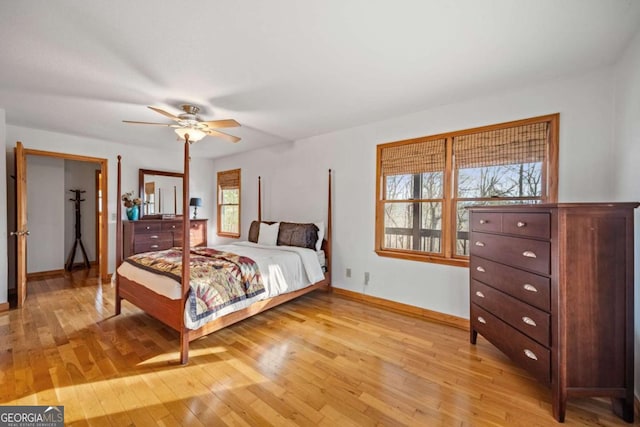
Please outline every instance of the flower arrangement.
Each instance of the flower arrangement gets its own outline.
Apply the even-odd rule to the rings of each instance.
[[[130,208],[134,206],[140,206],[141,204],[141,199],[138,197],[134,197],[133,194],[133,190],[122,195],[121,198],[125,207]]]

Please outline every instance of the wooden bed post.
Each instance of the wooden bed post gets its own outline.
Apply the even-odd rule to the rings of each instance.
[[[261,222],[261,210],[262,212],[261,201],[262,197],[261,196],[261,176],[259,176],[258,179],[258,217],[257,215],[258,222]]]
[[[332,253],[332,245],[331,243],[332,229],[332,171],[333,170],[329,169],[328,174],[328,194],[327,217],[327,225],[325,234],[327,238],[326,249],[326,259],[325,263],[329,274],[328,280],[330,286],[331,282],[332,267],[331,263]]]
[[[181,315],[181,319],[184,319],[184,313],[186,306],[190,285],[190,228],[189,199],[190,175],[189,171],[190,161],[190,155],[189,151],[190,147],[189,135],[185,133],[183,184],[183,231],[183,239],[182,274],[182,290]],[[189,352],[189,331],[185,326],[180,329],[180,363],[184,365],[188,362]]]
[[[122,261],[122,220],[121,216],[122,210],[120,198],[122,194],[121,189],[121,155],[117,155],[117,188],[118,200],[116,210],[116,252],[115,250],[116,257],[115,261],[116,269],[121,265]],[[121,303],[122,299],[119,292],[119,278],[115,271],[113,272],[116,276],[115,283],[115,314],[118,315],[121,313]]]

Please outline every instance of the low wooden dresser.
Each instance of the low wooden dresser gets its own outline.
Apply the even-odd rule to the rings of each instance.
[[[125,258],[134,254],[151,251],[163,250],[182,245],[182,219],[142,219],[137,221],[123,221],[123,255]],[[207,219],[192,219],[190,222],[190,242],[191,246],[207,246]]]
[[[612,398],[614,412],[626,421],[633,422],[634,379],[633,212],[638,203],[560,203],[556,204],[481,207],[470,208],[470,311],[471,343],[475,344],[479,333],[535,377],[551,386],[553,415],[560,422],[564,421],[567,397],[603,396]]]

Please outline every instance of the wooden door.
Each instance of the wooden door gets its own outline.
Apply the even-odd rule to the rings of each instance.
[[[22,307],[25,301],[27,294],[26,280],[27,278],[27,243],[28,229],[27,218],[26,155],[22,143],[18,141],[16,144],[15,153],[16,185],[16,230],[10,233],[17,239],[17,250],[16,254],[17,266],[16,273],[17,303],[18,307]]]

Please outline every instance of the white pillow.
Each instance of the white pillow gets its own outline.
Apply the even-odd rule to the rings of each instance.
[[[324,238],[325,232],[325,226],[324,221],[321,221],[313,223],[318,227],[318,239],[315,247],[316,251],[320,251],[322,247],[322,243]]]
[[[280,223],[278,222],[270,225],[265,223],[260,223],[260,226],[258,238],[258,242],[257,243],[261,245],[276,246],[279,230]]]

